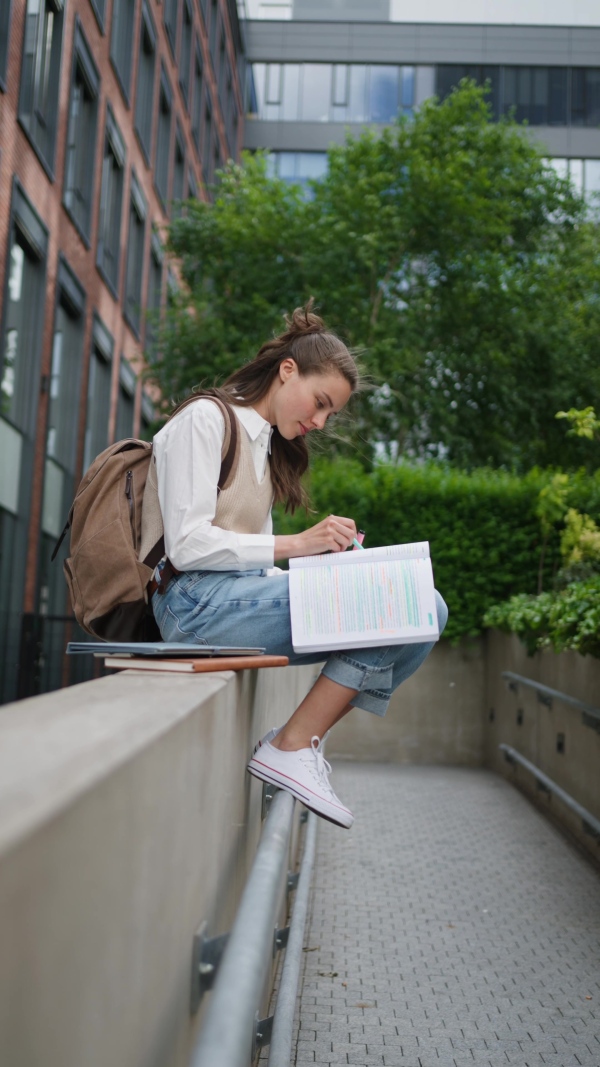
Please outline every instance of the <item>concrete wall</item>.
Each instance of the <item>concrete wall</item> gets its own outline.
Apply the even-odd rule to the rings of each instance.
[[[581,828],[581,822],[556,798],[540,792],[531,774],[519,767],[508,764],[497,746],[502,742],[510,745],[539,768],[596,817],[600,819],[600,732],[583,723],[581,711],[555,699],[550,708],[540,703],[534,690],[520,685],[515,693],[501,678],[502,671],[509,671],[536,681],[600,709],[600,660],[570,652],[558,654],[543,652],[529,657],[520,641],[513,635],[490,633],[487,638],[484,725],[484,761],[525,792],[550,815],[558,820],[594,856],[600,859],[600,846]],[[559,734],[563,739],[563,752],[558,750]]]
[[[292,712],[313,679],[314,667],[194,676],[125,672],[0,709],[0,1064],[4,1067],[184,1067],[203,1011],[193,1019],[189,1013],[191,952],[194,931],[206,919],[210,935],[229,931],[250,868],[261,827],[261,784],[245,773],[245,763],[257,738]]]
[[[444,641],[437,645],[419,671],[404,683],[393,695],[387,714],[383,719],[356,708],[333,729],[328,746],[328,756],[385,762],[479,766],[483,762],[484,734],[483,704],[485,675],[484,648],[481,640],[465,641],[455,648]]]

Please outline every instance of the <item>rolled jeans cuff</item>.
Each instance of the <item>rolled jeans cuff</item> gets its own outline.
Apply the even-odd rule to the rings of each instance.
[[[350,701],[352,705],[380,716],[385,716],[391,695],[393,679],[393,663],[378,667],[362,664],[350,656],[338,652],[331,654],[323,668],[322,673],[331,680],[343,686],[358,691]]]

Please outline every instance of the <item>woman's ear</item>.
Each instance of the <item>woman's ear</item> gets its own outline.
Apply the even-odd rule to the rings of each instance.
[[[289,357],[281,361],[279,368],[279,372],[280,380],[283,382],[287,381],[297,370],[297,364],[293,358]]]

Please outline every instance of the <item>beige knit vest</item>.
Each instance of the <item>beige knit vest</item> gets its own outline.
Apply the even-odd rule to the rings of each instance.
[[[237,420],[240,443],[237,463],[227,485],[218,495],[216,511],[212,524],[222,529],[245,534],[258,534],[262,532],[272,505],[273,492],[268,462],[262,482],[257,479],[249,435],[238,418]],[[142,537],[138,559],[143,560],[163,534],[163,523],[159,504],[156,467],[154,456],[149,466],[142,507]]]

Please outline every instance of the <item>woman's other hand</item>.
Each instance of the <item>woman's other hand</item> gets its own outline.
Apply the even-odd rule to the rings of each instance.
[[[275,560],[284,559],[300,556],[343,551],[350,546],[357,533],[355,522],[351,518],[329,515],[319,523],[299,534],[275,536]]]

